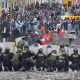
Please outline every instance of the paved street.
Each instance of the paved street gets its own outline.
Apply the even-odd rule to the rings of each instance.
[[[55,73],[49,72],[0,72],[0,80],[80,80],[80,72],[68,72],[64,73],[66,72],[61,73],[53,72]]]
[[[49,73],[45,72],[1,72],[0,75],[0,80],[72,80],[70,75],[72,74],[66,73],[55,73],[57,72],[53,73],[47,72]]]

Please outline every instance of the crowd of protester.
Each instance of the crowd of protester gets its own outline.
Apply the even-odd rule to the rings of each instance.
[[[65,8],[62,8],[62,5],[58,3],[54,3],[50,8],[50,6],[42,7],[39,8],[39,7],[33,9],[31,8],[27,9],[29,8],[26,8],[23,13],[23,11],[16,11],[16,9],[13,9],[12,27],[12,29],[10,29],[10,16],[9,12],[5,13],[4,9],[2,12],[3,13],[1,18],[0,21],[0,33],[4,33],[4,27],[6,27],[6,34],[2,34],[3,36],[4,37],[9,38],[10,36],[13,37],[13,40],[18,37],[23,36],[21,35],[27,34],[32,37],[33,43],[37,42],[37,39],[41,38],[40,39],[44,38],[42,37],[44,34],[48,34],[49,32],[49,31],[53,33],[53,32],[56,28],[57,32],[60,32],[60,29],[68,30],[69,31],[73,29],[74,29],[78,32],[76,33],[79,33],[80,27],[79,28],[80,24],[80,20],[79,19],[75,20],[77,19],[61,19],[61,17],[63,14],[64,12],[64,16],[66,11]],[[72,11],[68,11],[72,14],[74,13],[76,15],[78,14],[79,16],[80,9],[78,4],[78,6],[74,5],[73,4]],[[51,35],[48,36],[52,37],[52,33]],[[12,32],[12,34],[9,33]],[[18,10],[18,6],[17,9]]]

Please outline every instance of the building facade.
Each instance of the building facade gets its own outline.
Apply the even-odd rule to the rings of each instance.
[[[36,3],[38,1],[40,3],[48,2],[48,0],[12,0],[12,6],[14,9],[14,6],[19,5],[17,6],[22,6],[22,7],[29,4],[34,3]],[[7,10],[10,6],[10,0],[0,0],[0,6],[2,9]]]
[[[80,0],[72,0],[72,4],[80,4]]]
[[[24,6],[32,3],[36,3],[38,1],[40,3],[49,2],[47,3],[53,4],[51,3],[56,3],[57,2],[62,4],[63,2],[63,0],[12,0],[12,5],[13,9],[15,5],[16,7],[16,5],[24,7]],[[10,0],[0,0],[0,7],[5,10],[5,11],[9,9],[10,5]],[[80,0],[72,0],[72,4],[80,4]]]
[[[63,0],[55,0],[55,3],[57,3],[57,2],[61,4],[62,4]]]
[[[6,11],[8,11],[8,10],[10,6],[10,0],[1,0],[0,3],[0,7]],[[12,5],[13,9],[14,7],[17,3],[17,0],[12,0]],[[20,0],[18,0],[18,1],[19,1]]]

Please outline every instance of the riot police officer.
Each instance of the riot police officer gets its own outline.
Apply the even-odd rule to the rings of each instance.
[[[62,71],[68,71],[69,67],[69,57],[65,52],[63,53],[61,54],[63,55],[60,55],[58,60],[57,63],[57,68],[59,72]]]
[[[24,45],[24,50],[26,50],[28,54],[27,53],[29,60],[28,59],[29,64],[29,68],[30,70],[34,70],[34,68],[33,68],[35,64],[35,58],[34,60],[35,54],[34,52],[29,50],[29,46],[28,45]]]
[[[4,53],[3,54],[3,63],[4,71],[12,71],[12,59],[14,54],[10,52],[10,49],[8,48],[6,48]]]
[[[56,63],[59,56],[56,50],[52,50],[52,52],[48,54],[47,58],[47,62],[49,71],[53,71],[56,70]]]
[[[39,52],[35,55],[36,63],[36,67],[38,70],[39,71],[40,71],[42,66],[43,70],[42,68],[43,72],[45,68],[46,57],[43,52],[43,49],[41,48],[37,51]]]
[[[78,49],[74,49],[73,52],[73,54],[71,54],[70,59],[71,62],[70,67],[73,71],[76,70],[80,69],[79,68],[78,64],[79,66],[80,56],[78,53]]]
[[[14,71],[19,71],[22,66],[21,64],[22,58],[21,59],[22,51],[19,47],[17,51],[16,50],[16,55],[15,53],[12,60],[13,62],[13,67]]]
[[[31,65],[31,61],[29,60],[33,59],[31,57],[32,55],[30,49],[29,51],[29,46],[24,46],[24,50],[23,50],[22,54],[21,58],[22,56],[22,66],[21,70],[23,71],[30,70]]]

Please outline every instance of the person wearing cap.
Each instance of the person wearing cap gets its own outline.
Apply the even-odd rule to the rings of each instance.
[[[61,46],[60,44],[60,48],[59,51],[60,49],[60,53],[61,55],[64,51],[65,53],[65,48],[63,43]]]
[[[0,46],[0,71],[2,71],[2,65],[3,59],[2,52],[2,48]]]
[[[6,48],[4,53],[3,54],[3,63],[4,71],[12,71],[12,59],[14,54],[10,52],[10,49],[8,48]]]
[[[14,71],[19,71],[22,65],[21,64],[22,58],[21,60],[22,51],[19,47],[17,51],[16,50],[16,55],[15,53],[12,60],[13,62],[13,67]]]
[[[44,49],[40,48],[34,58],[36,61],[36,67],[38,71],[39,71],[43,70],[44,72],[45,67],[46,57],[44,53],[43,54],[43,50]],[[42,66],[42,70],[41,68]]]
[[[70,68],[73,70],[71,71],[78,70],[79,70],[79,66],[80,56],[78,53],[78,49],[74,49],[72,54],[70,56],[70,62],[71,60]]]
[[[52,50],[51,53],[50,52],[47,56],[47,58],[48,70],[51,71],[55,71],[56,69],[56,63],[59,56],[56,50]]]

